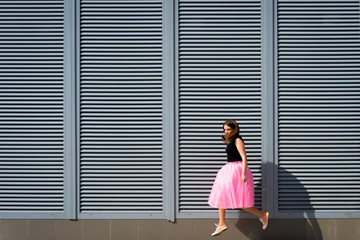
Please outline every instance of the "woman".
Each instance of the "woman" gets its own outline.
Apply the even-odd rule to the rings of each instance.
[[[215,231],[211,236],[218,236],[227,229],[225,222],[225,217],[226,209],[231,209],[240,208],[258,216],[260,221],[263,223],[263,229],[266,229],[268,222],[269,212],[263,212],[254,207],[254,188],[253,177],[251,172],[247,165],[247,158],[243,139],[239,134],[239,128],[237,122],[234,120],[227,120],[223,125],[224,134],[221,136],[224,142],[227,143],[226,150],[228,163],[219,170],[211,191],[208,202],[210,206],[218,208],[219,214],[219,222]]]

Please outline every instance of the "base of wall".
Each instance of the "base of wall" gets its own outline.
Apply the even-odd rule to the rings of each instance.
[[[210,235],[215,229],[215,224],[218,219],[178,219],[175,223],[171,223],[165,220],[80,220],[76,221],[64,220],[0,220],[0,240],[116,240],[196,240],[211,239]],[[360,219],[270,219],[268,227],[264,232],[261,227],[261,223],[256,219],[227,219],[227,224],[229,229],[216,239],[258,240],[256,239],[287,240],[351,240],[360,239]]]

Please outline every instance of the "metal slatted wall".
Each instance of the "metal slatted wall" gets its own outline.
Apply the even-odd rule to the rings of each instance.
[[[178,182],[178,208],[179,216],[191,217],[190,213],[210,212],[212,208],[208,206],[207,199],[217,172],[226,162],[225,146],[220,139],[224,119],[234,119],[239,122],[241,133],[245,140],[248,158],[248,163],[254,175],[256,196],[256,206],[261,208],[261,1],[247,1],[179,0],[179,110],[178,123],[179,145]]]
[[[64,75],[64,2],[55,0],[23,1],[0,1],[0,214],[3,218],[64,217],[64,101],[63,97]]]
[[[91,216],[101,217],[101,213],[115,213],[114,217],[129,216],[135,213],[161,213],[163,208],[162,203],[162,96],[162,0],[140,0],[126,1],[122,0],[106,1],[82,0],[81,5],[81,26],[80,92],[80,129],[80,217]]]
[[[279,213],[328,212],[349,212],[353,213],[360,210],[360,43],[359,1],[306,1],[302,0],[290,1],[279,0],[277,8],[278,14],[278,107],[278,209]]]

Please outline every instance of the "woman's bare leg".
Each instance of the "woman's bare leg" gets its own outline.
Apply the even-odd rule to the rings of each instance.
[[[225,221],[226,209],[220,209],[219,207],[218,211],[219,209],[219,227],[221,228],[225,226],[226,226]]]
[[[221,208],[218,209],[219,213],[219,223],[215,231],[215,232],[212,233],[211,236],[217,236],[223,233],[227,228],[227,226],[225,224],[225,219],[226,209],[219,209]]]
[[[268,224],[268,216],[269,216],[267,212],[263,212],[258,210],[257,208],[253,207],[249,208],[244,208],[242,209],[258,216],[261,220],[261,221],[263,224],[263,229],[265,230]]]
[[[244,210],[251,213],[256,215],[260,218],[264,218],[266,213],[267,212],[263,212],[254,207],[250,207],[252,208],[243,208],[243,210]]]

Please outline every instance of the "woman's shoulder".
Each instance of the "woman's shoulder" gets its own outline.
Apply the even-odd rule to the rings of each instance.
[[[236,143],[242,143],[240,142],[244,143],[244,141],[242,137],[240,136],[239,136],[235,138],[234,141]]]
[[[239,141],[244,143],[244,141],[242,137],[240,136],[238,136],[234,138],[228,142],[226,142],[227,145],[231,144],[235,144],[239,142]]]

